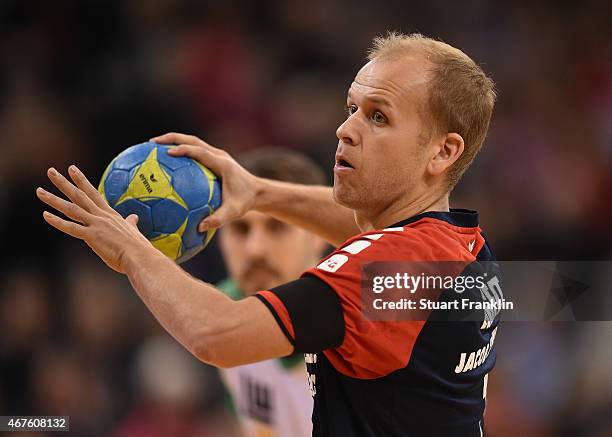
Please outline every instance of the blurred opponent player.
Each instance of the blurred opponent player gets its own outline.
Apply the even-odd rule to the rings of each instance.
[[[258,290],[269,289],[298,278],[303,271],[315,265],[322,256],[326,245],[324,240],[296,226],[290,225],[260,212],[250,211],[240,218],[227,224],[220,232],[220,247],[229,274],[229,278],[216,285],[234,300],[254,295]],[[313,400],[309,391],[303,353],[294,353],[290,356],[221,370],[221,374],[234,402],[245,437],[304,437],[312,435],[312,418]],[[310,185],[324,185],[326,181],[323,171],[312,160],[297,152],[279,148],[265,148],[242,154],[238,160],[244,168],[256,176],[268,179]]]
[[[221,226],[255,209],[320,235],[338,248],[297,280],[234,302],[211,285],[195,280],[153,247],[137,228],[137,216],[123,218],[106,204],[103,198],[74,165],[68,169],[74,185],[52,168],[48,174],[52,182],[69,198],[69,202],[38,188],[40,199],[73,220],[69,221],[46,212],[44,217],[50,225],[87,243],[112,268],[127,275],[134,288],[162,325],[200,360],[225,368],[305,351],[311,391],[314,397],[313,435],[334,437],[369,436],[482,437],[488,375],[495,363],[494,343],[499,317],[487,321],[485,312],[475,312],[481,320],[454,322],[390,320],[377,322],[361,315],[361,266],[378,261],[455,261],[468,268],[495,259],[481,231],[476,211],[450,209],[450,192],[473,161],[486,137],[496,97],[492,82],[471,58],[456,48],[420,35],[391,35],[376,40],[369,61],[358,72],[347,93],[347,120],[335,131],[338,138],[333,189],[259,179],[248,172],[227,153],[192,136],[171,133],[154,139],[158,143],[179,144],[171,153],[192,156],[223,179],[223,205],[203,222],[200,229]]]

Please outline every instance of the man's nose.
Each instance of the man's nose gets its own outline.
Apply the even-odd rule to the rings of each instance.
[[[264,254],[266,250],[266,239],[263,230],[256,228],[251,230],[245,242],[244,250],[251,256],[259,256]]]
[[[337,128],[336,133],[338,139],[342,142],[349,145],[354,145],[358,144],[359,135],[358,132],[358,126],[357,126],[359,122],[356,113],[351,115]]]

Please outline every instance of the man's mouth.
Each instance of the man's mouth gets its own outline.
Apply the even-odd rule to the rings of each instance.
[[[349,162],[342,158],[340,158],[336,160],[336,167],[354,169],[353,164],[352,166]]]
[[[268,277],[275,277],[279,275],[277,271],[271,268],[267,267],[251,267],[244,272],[243,277],[246,278],[259,277],[263,276]]]

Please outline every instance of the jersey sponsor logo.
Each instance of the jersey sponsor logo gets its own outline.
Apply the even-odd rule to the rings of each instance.
[[[460,354],[459,362],[453,371],[458,374],[467,372],[476,368],[480,366],[485,362],[493,347],[494,342],[496,336],[497,328],[495,328],[492,333],[488,344],[481,348],[476,351],[469,353],[464,352]]]
[[[304,355],[307,368],[309,389],[312,396],[314,398],[316,394],[316,375],[314,369],[315,364],[316,366],[317,358],[317,354],[308,353]]]
[[[328,272],[335,272],[343,265],[348,261],[348,256],[341,254],[334,254],[329,258],[318,265],[317,268]]]
[[[472,252],[474,248],[476,240],[472,240],[472,241],[468,243],[468,248],[470,252]]]
[[[305,363],[308,364],[315,364],[317,361],[317,354],[315,353],[307,353],[309,354],[305,354]]]

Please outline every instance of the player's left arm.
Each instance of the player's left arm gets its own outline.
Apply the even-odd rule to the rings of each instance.
[[[69,200],[57,196],[41,188],[37,188],[37,195],[44,202],[72,220],[67,220],[45,211],[44,218],[50,225],[67,234],[84,241],[110,268],[127,275],[137,293],[165,329],[198,358],[205,362],[222,367],[227,367],[289,355],[294,348],[267,307],[258,298],[249,298],[238,301],[233,301],[211,285],[195,279],[153,247],[137,228],[137,218],[134,214],[125,219],[110,207],[82,173],[74,165],[68,170],[73,183],[52,168],[48,173],[49,179]]]

